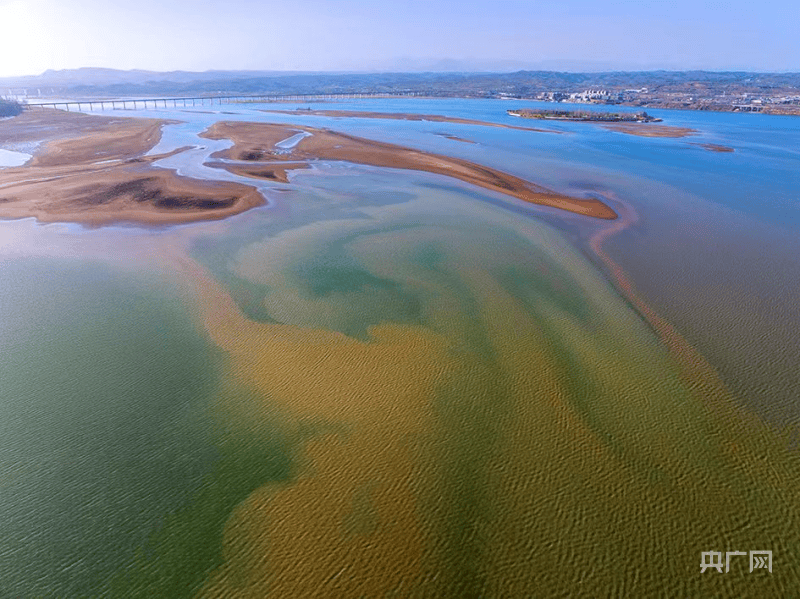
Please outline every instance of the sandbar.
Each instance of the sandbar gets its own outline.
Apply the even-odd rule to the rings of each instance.
[[[222,168],[236,175],[241,176],[280,182],[289,183],[288,175],[287,171],[295,169],[304,169],[310,166],[306,163],[293,163],[284,165],[268,164],[232,164],[217,162],[208,162],[204,165],[215,168]]]
[[[734,148],[727,146],[717,144],[707,143],[702,143],[690,142],[691,144],[702,148],[706,150],[716,152],[726,153],[735,152]]]
[[[309,162],[315,160],[337,160],[372,166],[423,171],[452,177],[489,190],[505,194],[530,203],[556,208],[583,215],[604,219],[614,219],[618,216],[609,206],[597,199],[581,199],[563,195],[510,174],[465,160],[421,151],[398,145],[366,139],[327,129],[295,125],[220,121],[200,135],[210,139],[228,139],[234,142],[233,147],[215,154],[214,157],[245,161],[285,160],[295,162]],[[275,144],[299,132],[311,133],[289,150],[277,150]]]
[[[697,133],[697,130],[691,128],[670,126],[657,124],[643,123],[592,123],[598,124],[604,128],[614,131],[627,134],[646,137],[682,138]]]
[[[389,113],[366,111],[299,109],[292,110],[278,110],[260,109],[261,112],[281,114],[318,116],[341,118],[363,118],[417,121],[440,122],[485,126],[517,130],[560,134],[564,132],[556,130],[518,126],[450,116],[430,114],[400,113]]]
[[[476,142],[472,140],[459,137],[451,134],[443,133],[437,133],[438,136],[443,137],[450,140],[455,141],[472,144],[476,144]]]
[[[0,138],[14,142],[44,142],[26,166],[0,169],[0,218],[34,217],[43,222],[76,222],[92,226],[123,222],[146,224],[171,224],[224,218],[264,203],[264,198],[255,188],[238,183],[197,180],[177,175],[174,171],[153,167],[152,163],[168,155],[144,156],[160,139],[162,126],[169,121],[151,119],[111,118],[52,110],[26,112],[15,118],[0,122]]]
[[[40,166],[72,165],[103,160],[128,158],[137,154],[142,154],[154,146],[160,139],[162,126],[176,121],[151,119],[113,118],[56,110],[28,110],[11,119],[0,121],[0,139],[5,143],[17,144],[28,142],[36,142],[42,145],[28,165]]]

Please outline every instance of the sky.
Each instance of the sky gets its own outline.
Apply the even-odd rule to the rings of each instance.
[[[177,70],[203,71],[214,69],[345,71],[418,70],[517,70],[523,68],[562,70],[706,69],[715,70],[800,71],[800,0],[372,0],[87,0],[0,0],[0,77],[38,74],[50,69],[94,67],[164,71]]]

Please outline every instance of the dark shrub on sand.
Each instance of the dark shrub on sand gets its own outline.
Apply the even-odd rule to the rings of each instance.
[[[0,98],[0,117],[15,116],[21,114],[23,108],[21,104],[13,100],[9,100]]]

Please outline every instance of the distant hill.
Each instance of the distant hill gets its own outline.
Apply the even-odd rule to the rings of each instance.
[[[766,73],[698,71],[568,72],[539,70],[496,73],[480,72],[416,72],[409,73],[297,72],[257,71],[156,72],[140,70],[125,71],[95,68],[83,68],[73,70],[47,71],[37,76],[0,78],[0,96],[82,98],[148,96],[152,97],[227,94],[271,94],[398,93],[413,92],[429,96],[495,98],[563,99],[586,90],[605,90],[615,103],[646,107],[687,108],[706,110],[738,110],[737,106],[752,103],[753,111],[800,112],[800,73]]]
[[[259,71],[217,71],[195,72],[180,71],[160,72],[141,70],[119,70],[104,68],[92,68],[57,70],[48,70],[39,75],[18,77],[0,78],[0,91],[4,88],[55,88],[59,90],[78,88],[103,88],[122,85],[141,86],[155,85],[165,83],[169,85],[184,85],[191,82],[198,82],[242,78],[265,77],[288,74],[283,72]]]
[[[83,68],[74,70],[48,71],[38,76],[0,78],[0,94],[34,97],[40,96],[92,97],[130,95],[172,95],[230,93],[352,93],[372,91],[399,91],[439,89],[447,93],[456,93],[467,75],[455,73],[357,73],[252,71],[158,72],[136,70],[120,71],[109,69]]]

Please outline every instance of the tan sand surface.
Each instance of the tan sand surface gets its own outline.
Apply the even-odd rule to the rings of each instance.
[[[261,165],[235,165],[216,162],[210,162],[205,165],[215,168],[222,168],[234,174],[241,176],[287,183],[289,182],[287,170],[302,169],[308,168],[308,163],[296,163],[284,165],[267,164]]]
[[[709,143],[696,143],[692,142],[691,145],[694,145],[710,151],[725,153],[730,153],[736,151],[731,147],[722,145]]]
[[[44,145],[25,166],[0,169],[0,218],[34,217],[43,222],[68,221],[96,226],[116,222],[132,222],[148,224],[167,224],[223,218],[262,204],[264,200],[254,187],[228,182],[209,182],[178,176],[175,172],[151,166],[153,162],[166,156],[142,156],[160,140],[163,121],[148,119],[117,119],[57,111],[26,111],[18,117],[0,122],[0,139],[16,142],[43,141]]]
[[[45,110],[27,112],[19,117],[0,122],[0,139],[11,142],[42,141],[45,145],[25,166],[0,170],[0,218],[35,217],[42,221],[71,221],[97,225],[119,221],[164,224],[223,218],[262,204],[264,200],[255,189],[246,185],[192,180],[150,165],[157,157],[141,156],[159,141],[163,121],[148,119],[121,119]],[[445,175],[528,202],[604,219],[616,219],[616,212],[598,200],[574,198],[557,193],[504,172],[459,159],[419,151],[396,145],[364,139],[324,129],[283,125],[221,122],[214,125],[204,135],[214,139],[231,138],[236,144],[233,149],[219,154],[241,160],[306,162],[310,160],[342,160],[374,166],[418,170]],[[288,182],[286,171],[303,165],[223,165],[231,172],[248,177]],[[290,150],[277,150],[275,145],[299,131],[313,133]]]
[[[461,137],[449,134],[440,133],[436,134],[447,139],[460,142],[472,144],[478,143],[469,139],[461,138]]]
[[[278,124],[235,122],[218,122],[201,135],[211,139],[231,139],[235,146],[214,156],[242,160],[289,160],[293,161],[328,160],[339,160],[374,166],[424,171],[448,176],[531,203],[557,208],[578,214],[612,220],[618,216],[610,207],[596,199],[579,199],[560,194],[504,172],[464,160],[420,151],[398,145],[361,138],[327,129]],[[303,139],[292,150],[275,150],[275,144],[294,135],[298,130],[313,134]]]
[[[645,137],[659,137],[680,138],[695,134],[697,130],[691,128],[670,126],[657,124],[643,123],[596,123],[607,129],[618,132]]]
[[[85,162],[95,162],[101,160],[129,158],[133,155],[144,153],[155,145],[160,138],[162,125],[175,121],[148,119],[112,118],[55,110],[27,110],[17,117],[0,122],[0,143],[44,142],[44,148],[37,152],[29,164],[39,166],[72,165]]]
[[[290,110],[270,110],[264,109],[260,112],[284,114],[320,116],[339,118],[365,118],[398,120],[440,122],[485,126],[527,131],[562,134],[563,132],[557,130],[517,126],[505,124],[441,115],[405,113],[389,113],[365,111],[330,110],[306,110],[302,109]]]

